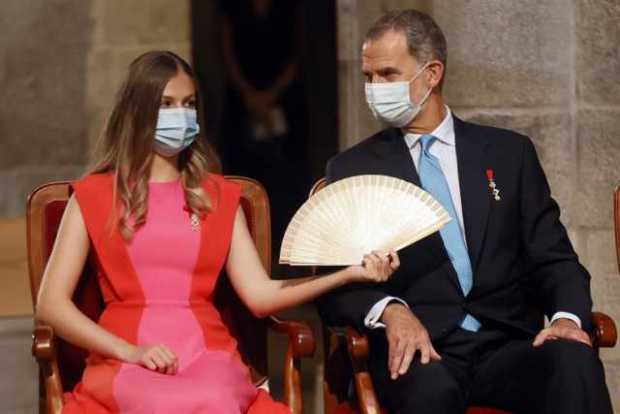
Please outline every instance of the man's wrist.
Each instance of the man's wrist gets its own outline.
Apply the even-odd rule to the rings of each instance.
[[[573,320],[568,318],[561,317],[556,319],[550,324],[554,326],[567,327],[569,327],[575,329],[581,329],[579,325]]]
[[[397,312],[404,310],[409,310],[406,306],[399,302],[395,301],[388,304],[384,310],[382,315],[381,318],[381,322],[386,323],[386,322],[390,317],[392,315]]]

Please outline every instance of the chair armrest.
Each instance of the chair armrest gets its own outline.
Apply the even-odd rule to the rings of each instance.
[[[369,347],[368,340],[366,336],[360,333],[355,329],[350,327],[346,327],[345,333],[347,341],[347,345],[349,353],[351,358],[354,363],[366,363],[369,353]]]
[[[376,395],[370,374],[367,367],[367,362],[370,348],[367,337],[351,327],[347,327],[345,330],[348,352],[351,360],[353,370],[355,387],[359,405],[362,414],[376,414],[382,412]]]
[[[62,400],[63,390],[57,362],[55,340],[53,329],[48,325],[38,324],[34,329],[32,336],[33,341],[32,346],[32,353],[39,365],[42,378],[45,388],[46,412],[49,414],[60,414],[63,406]]]
[[[37,325],[34,329],[32,336],[33,341],[32,346],[32,355],[39,361],[52,361],[55,354],[55,347],[53,330],[50,326],[44,325]]]
[[[291,347],[293,358],[312,357],[314,354],[316,345],[314,335],[312,330],[308,324],[304,322],[291,320],[285,321],[273,316],[268,319],[269,327],[276,332],[288,335],[290,348]]]
[[[269,327],[276,332],[288,335],[288,347],[284,365],[284,401],[291,410],[293,414],[303,414],[303,396],[301,384],[301,367],[300,358],[305,357],[313,357],[315,350],[315,341],[313,333],[309,325],[305,322],[293,321],[284,321],[272,316],[267,319]]]
[[[617,329],[614,320],[606,314],[599,312],[593,312],[592,315],[593,331],[592,336],[592,340],[594,347],[614,347],[617,341]]]

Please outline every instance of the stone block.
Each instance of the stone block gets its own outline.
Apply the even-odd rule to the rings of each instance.
[[[599,104],[620,106],[620,83],[618,74],[620,73],[620,3],[616,0],[577,0],[576,5],[576,61],[577,95],[579,101],[593,105]]]
[[[577,113],[578,161],[577,191],[575,195],[577,199],[577,208],[576,223],[582,226],[594,228],[609,229],[613,227],[613,192],[616,186],[620,184],[620,140],[617,135],[620,130],[620,111],[594,110],[583,109]]]
[[[17,169],[5,170],[0,170],[0,186],[3,190],[0,194],[0,217],[16,217],[24,215],[28,195],[38,186],[47,182],[57,180],[70,180],[78,178],[84,173],[84,165],[69,165],[67,166],[24,166]]]
[[[528,111],[487,112],[482,110],[464,112],[465,118],[473,122],[513,130],[528,136],[532,139],[551,188],[552,195],[560,205],[562,222],[567,226],[571,226],[575,208],[574,196],[576,189],[575,185],[576,175],[576,145],[573,138],[571,118],[568,113],[555,113]],[[455,114],[459,114],[458,108],[455,108]]]
[[[588,231],[586,236],[588,264],[591,266],[592,273],[601,274],[618,274],[618,264],[616,256],[615,239],[615,235],[613,229],[609,230],[602,230]],[[617,281],[618,289],[618,299],[620,299],[620,275]]]
[[[540,2],[536,0],[524,0],[516,7],[512,1],[475,0],[464,2],[433,2],[432,14],[446,35],[448,46],[448,62],[445,94],[449,103],[456,106],[475,107],[521,107],[551,105],[565,106],[570,95],[571,47],[571,31],[572,9],[562,0]]]
[[[1,375],[0,380],[0,412],[31,413],[36,411],[38,400],[37,395],[38,391],[37,368],[35,362],[30,353],[32,328],[33,324],[31,316],[21,318],[0,318],[0,366]]]
[[[112,45],[124,47],[160,43],[188,42],[190,38],[190,0],[173,1],[161,0],[136,0],[132,1],[116,0],[99,0],[95,8],[97,16],[96,42],[105,45]]]
[[[361,50],[363,34],[360,27],[360,15],[362,12],[357,0],[342,0],[337,2],[337,40],[338,60],[347,61],[357,60],[361,59]]]
[[[0,46],[16,46],[29,48],[54,49],[57,45],[88,44],[91,40],[90,34],[93,21],[90,14],[93,0],[51,0],[44,2],[33,0],[4,0],[2,4],[2,12],[0,19],[3,29],[3,35],[0,39]]]
[[[8,168],[25,163],[73,163],[82,159],[85,146],[82,141],[86,130],[84,111],[85,106],[83,89],[85,81],[84,72],[85,59],[90,39],[89,2],[70,1],[66,2],[54,1],[43,3],[31,1],[25,2],[10,1],[3,5],[2,19],[6,19],[0,45],[3,60],[0,73],[2,79],[4,104],[0,110],[0,124],[3,130],[3,149],[0,153],[0,167]]]

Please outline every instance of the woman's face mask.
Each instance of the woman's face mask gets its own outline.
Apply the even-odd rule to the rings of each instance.
[[[158,119],[155,134],[155,151],[161,155],[167,157],[171,157],[178,154],[194,142],[196,136],[199,132],[200,128],[197,122],[197,114],[195,109],[191,108],[165,108],[159,110]]]
[[[419,103],[413,102],[410,97],[409,90],[410,83],[412,82],[427,68],[428,64],[426,64],[408,81],[377,83],[372,83],[366,82],[365,87],[366,99],[370,109],[373,114],[377,119],[386,123],[391,126],[400,128],[409,124],[419,113],[430,94],[433,88],[429,88],[427,92]]]

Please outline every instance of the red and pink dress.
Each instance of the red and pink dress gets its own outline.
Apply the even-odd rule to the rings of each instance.
[[[110,224],[113,202],[113,177],[109,173],[89,176],[73,184],[74,193],[79,204],[99,267],[98,279],[106,305],[99,321],[100,326],[133,344],[146,345],[164,344],[176,354],[179,360],[179,369],[176,375],[163,374],[93,353],[89,356],[82,380],[71,393],[66,393],[63,413],[121,413],[125,414],[184,413],[234,414],[241,413],[291,413],[287,407],[273,401],[265,391],[254,386],[237,350],[237,343],[229,332],[213,302],[214,287],[229,252],[233,226],[240,196],[240,187],[213,173],[204,181],[204,188],[210,196],[215,208],[194,227],[187,214],[181,182],[149,183],[148,210],[145,226],[139,228],[130,242],[124,240],[116,226]]]

